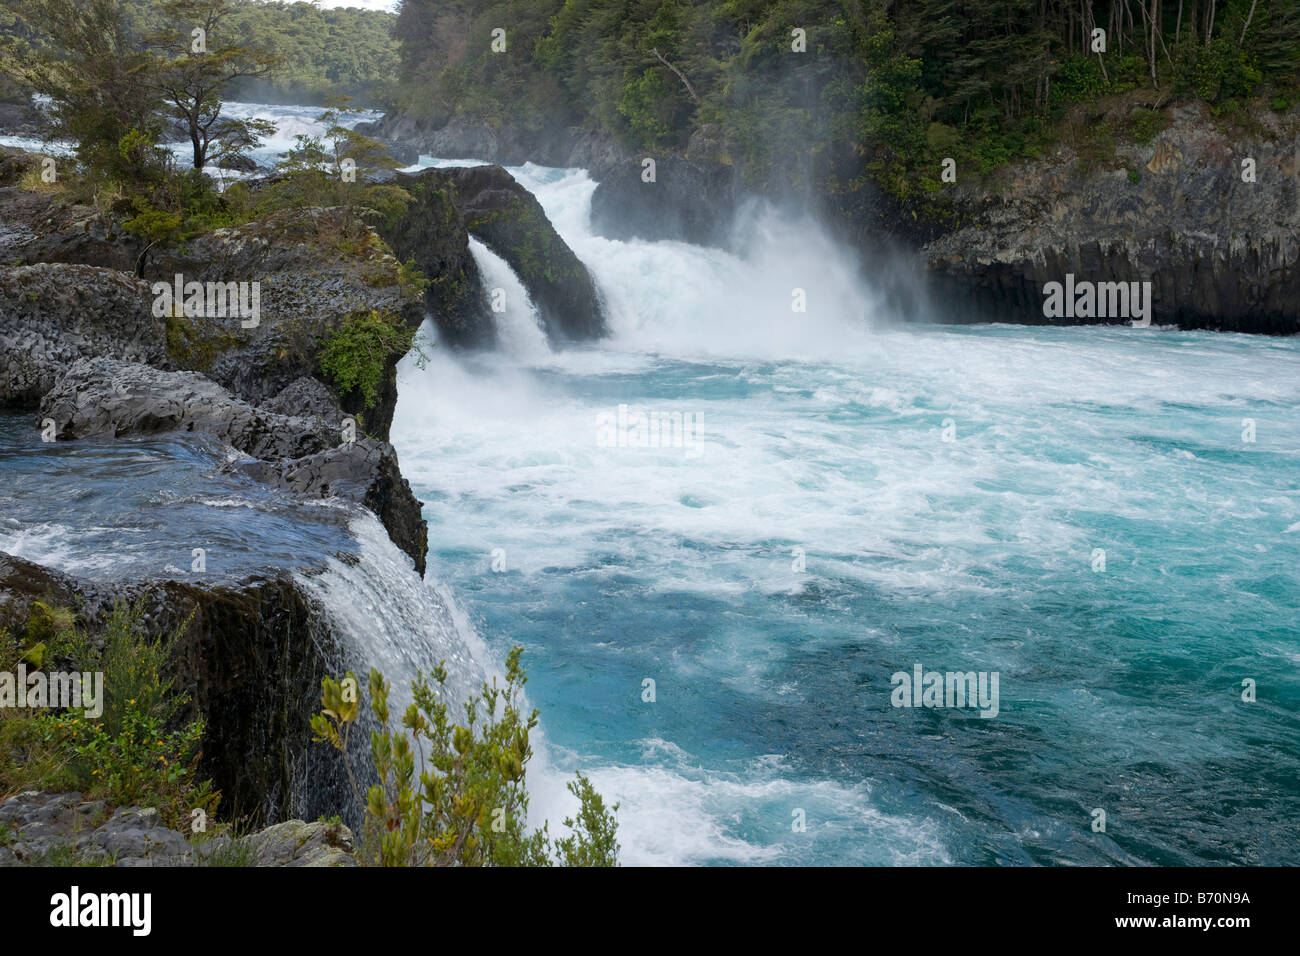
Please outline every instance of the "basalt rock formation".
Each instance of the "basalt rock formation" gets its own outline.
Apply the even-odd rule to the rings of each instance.
[[[1265,333],[1300,332],[1300,117],[1262,113],[1258,132],[1227,131],[1202,105],[1172,109],[1170,125],[1146,144],[1125,144],[1115,151],[1122,166],[1085,171],[1064,146],[1050,157],[1005,169],[989,184],[961,184],[953,196],[964,225],[924,246],[927,263],[961,318],[1043,322],[1044,284],[1064,281],[1068,273],[1092,283],[1151,281],[1155,323]]]
[[[413,201],[398,222],[383,227],[383,237],[400,261],[411,260],[431,281],[425,293],[425,301],[445,341],[455,347],[489,347],[495,344],[495,329],[477,265],[470,252],[464,219],[457,207],[455,191],[441,170],[429,169],[415,174],[397,173],[392,181],[413,196]]]
[[[111,264],[65,261],[64,221],[47,212],[68,209],[57,196],[0,186],[0,242],[7,265],[0,273],[0,405],[33,412],[33,435],[51,419],[57,440],[106,435],[124,439],[161,432],[188,432],[230,448],[227,468],[304,498],[340,498],[372,511],[423,575],[428,529],[387,437],[396,402],[396,366],[405,348],[386,344],[373,396],[358,385],[342,386],[324,366],[327,347],[360,315],[382,314],[393,328],[413,332],[425,316],[425,303],[399,262],[371,229],[336,209],[299,209],[210,233],[177,247],[154,247],[142,260],[133,247]],[[341,639],[294,573],[273,568],[235,581],[209,582],[167,577],[114,581],[109,588],[0,553],[0,629],[23,623],[37,600],[75,608],[94,642],[114,601],[141,601],[147,633],[171,638],[188,619],[173,646],[177,685],[207,721],[200,772],[223,792],[223,812],[257,823],[336,812],[351,800],[337,760],[316,763],[308,718],[318,709],[321,680]],[[246,328],[242,315],[159,307],[158,283],[173,287],[177,273],[185,283],[259,283],[258,321]],[[55,262],[27,262],[50,254]],[[109,216],[104,235],[117,228]]]
[[[477,347],[493,345],[497,335],[479,271],[467,246],[470,234],[479,239],[513,268],[540,313],[548,336],[556,343],[595,338],[605,333],[603,310],[590,273],[555,230],[535,198],[498,165],[458,168],[428,168],[416,173],[398,173],[393,180],[416,198],[400,221],[384,230],[384,236],[399,259],[411,258],[425,274],[434,277],[425,298],[444,338],[453,345]]]
[[[539,202],[499,165],[447,169],[442,171],[453,186],[468,231],[505,260],[516,273],[540,313],[547,335],[553,340],[581,340],[603,336],[605,329],[603,310],[590,273],[550,224]]]
[[[648,182],[643,159],[631,159],[615,165],[604,174],[592,196],[591,217],[593,229],[601,235],[615,239],[679,240],[700,245],[726,246],[739,200],[735,170],[720,162],[665,155],[655,158],[654,179]]]
[[[173,580],[131,582],[112,588],[75,578],[0,552],[0,627],[18,633],[37,601],[73,609],[93,642],[102,646],[102,628],[116,600],[140,603],[142,628],[153,638],[169,638],[180,632],[172,651],[177,686],[190,695],[192,711],[203,713],[206,725],[200,772],[214,781],[228,814],[258,823],[284,819],[296,812],[312,816],[346,805],[346,784],[330,761],[314,769],[311,792],[320,806],[295,807],[293,797],[307,769],[306,755],[311,754],[310,716],[318,709],[320,682],[327,672],[327,652],[334,639],[291,573],[276,570],[229,585],[202,585]]]
[[[102,357],[152,364],[164,364],[167,358],[164,322],[151,314],[148,286],[129,274],[92,266],[44,263],[0,269],[0,405],[34,407],[64,371],[79,359]]]
[[[421,503],[414,496],[407,481],[401,474],[395,450],[391,444],[373,439],[360,439],[313,454],[291,459],[243,462],[234,466],[241,472],[307,498],[337,497],[363,505],[378,517],[394,543],[414,560],[417,573],[424,575],[428,528],[421,515]]]

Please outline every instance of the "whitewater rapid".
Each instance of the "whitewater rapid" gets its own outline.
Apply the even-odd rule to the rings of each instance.
[[[583,170],[511,168],[592,273],[609,312],[610,338],[586,347],[551,351],[516,278],[482,245],[473,246],[487,286],[507,292],[498,353],[462,357],[437,348],[427,369],[403,365],[393,439],[431,525],[430,576],[453,588],[494,651],[523,642],[556,771],[582,768],[616,801],[628,863],[1128,863],[1280,859],[1267,845],[1299,803],[1293,784],[1276,784],[1250,826],[1226,819],[1201,778],[1230,794],[1252,786],[1222,769],[1234,753],[1295,746],[1297,581],[1300,352],[1293,340],[1121,328],[905,325],[890,314],[855,258],[805,220],[759,208],[740,224],[733,252],[678,243],[604,240],[587,225],[594,182]],[[889,707],[890,673],[918,664],[1002,673],[1003,711],[989,726]],[[696,449],[601,447],[596,423],[620,407],[695,416]],[[1279,680],[1280,710],[1233,713],[1237,673],[1227,661]],[[1135,816],[1126,840],[1090,832],[1093,807],[1114,806]],[[1127,808],[1133,787],[1149,795],[1150,807]],[[644,679],[656,680],[657,701],[642,701]],[[792,310],[792,289],[804,290],[807,312]]]
[[[563,784],[581,769],[618,809],[625,864],[825,863],[830,864],[1297,864],[1291,830],[1300,806],[1300,347],[1296,340],[1120,327],[956,326],[900,323],[857,258],[800,216],[755,206],[737,225],[730,251],[680,243],[607,240],[590,232],[591,176],[530,165],[512,169],[592,274],[607,308],[610,337],[582,347],[552,350],[524,288],[507,264],[475,239],[470,245],[488,289],[502,292],[498,351],[463,355],[435,343],[427,362],[403,361],[392,440],[430,526],[428,572],[423,583],[370,515],[348,520],[362,559],[297,572],[346,643],[337,664],[383,669],[400,697],[413,672],[447,658],[458,694],[495,674],[512,643],[525,646],[529,700],[542,711],[529,780],[532,822],[557,825],[575,806]],[[918,665],[1001,674],[999,716],[891,707],[891,675]],[[598,424],[623,406],[698,422],[693,448],[602,444]],[[247,107],[282,124],[272,152],[314,128],[309,109]],[[0,529],[33,554],[67,552],[61,538]],[[214,487],[204,498],[242,504],[244,493]],[[1242,701],[1242,679],[1258,682],[1259,701]],[[1091,829],[1095,808],[1110,814],[1107,833]]]

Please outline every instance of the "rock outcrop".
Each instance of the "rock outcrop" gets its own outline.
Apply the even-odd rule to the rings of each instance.
[[[338,209],[317,208],[285,211],[240,226],[217,230],[174,249],[151,255],[145,274],[148,281],[174,284],[177,273],[187,282],[259,282],[260,320],[256,327],[244,328],[241,321],[227,317],[173,316],[167,320],[168,357],[173,368],[200,371],[247,402],[260,405],[303,377],[321,377],[320,355],[324,343],[354,314],[372,310],[393,315],[407,328],[416,329],[425,316],[418,293],[403,283],[401,264],[383,245],[376,234]],[[395,371],[400,354],[389,355],[377,399],[369,406],[359,391],[337,396],[343,412],[363,418],[367,432],[386,439],[397,397]]]
[[[595,338],[605,333],[603,310],[590,273],[555,230],[536,199],[499,165],[457,168],[428,168],[416,173],[398,173],[393,180],[416,198],[399,222],[385,229],[384,236],[400,259],[411,258],[422,271],[435,278],[426,292],[427,302],[445,340],[456,346],[483,347],[495,344],[496,331],[479,270],[468,248],[470,234],[479,239],[512,266],[541,315],[549,337],[557,343]]]
[[[118,219],[86,204],[70,201],[53,185],[41,190],[28,190],[21,185],[24,176],[38,171],[46,156],[0,147],[0,264],[64,263],[97,266],[133,273],[147,242],[141,238],[127,233]]]
[[[348,806],[351,795],[338,761],[314,754],[309,720],[319,707],[320,681],[326,674],[335,639],[292,573],[275,570],[231,584],[211,585],[172,580],[126,582],[111,588],[78,579],[0,552],[0,628],[20,633],[36,602],[74,609],[93,644],[103,648],[102,629],[116,601],[140,604],[141,625],[150,637],[171,640],[179,633],[171,651],[177,686],[191,697],[191,706],[206,722],[200,770],[222,793],[223,814],[257,823],[284,819],[296,812],[314,816]],[[308,804],[294,804],[294,794],[306,791]],[[298,785],[310,779],[309,789]]]
[[[425,292],[425,300],[445,342],[458,347],[489,347],[495,344],[495,330],[477,266],[470,252],[464,219],[456,205],[456,196],[453,186],[440,170],[428,169],[414,174],[397,173],[393,180],[413,197],[413,202],[397,222],[383,228],[383,237],[399,259],[412,261],[431,281]]]
[[[33,407],[53,386],[56,379],[76,361],[83,358],[106,357],[127,361],[156,364],[166,362],[164,323],[150,313],[147,285],[125,273],[90,266],[43,263],[0,270],[0,406]]]
[[[0,803],[0,866],[79,864],[131,867],[166,866],[355,867],[353,834],[341,823],[289,820],[243,837],[204,830],[187,834],[166,826],[157,810],[149,807],[111,808],[102,801],[87,800],[79,793],[51,793],[32,791],[14,795]]]
[[[388,353],[372,400],[355,387],[344,393],[323,380],[322,354],[327,344],[356,314],[378,312],[413,331],[424,315],[418,292],[406,284],[402,266],[370,229],[335,209],[290,210],[236,227],[216,231],[150,256],[144,282],[121,270],[66,263],[19,265],[0,274],[0,405],[40,409],[40,420],[54,420],[57,438],[141,435],[173,430],[203,433],[265,463],[305,460],[295,468],[264,470],[268,477],[291,492],[340,496],[373,509],[422,573],[427,535],[418,502],[398,470],[395,453],[386,441],[397,399],[396,366],[403,353]],[[239,316],[187,314],[184,308],[155,309],[155,283],[174,286],[176,274],[186,283],[259,283],[259,322],[247,329]],[[375,441],[353,447],[349,428]],[[40,221],[26,224],[40,234]]]
[[[654,181],[646,181],[644,159],[629,159],[605,171],[592,196],[591,215],[592,228],[601,235],[614,239],[678,240],[701,245],[726,246],[739,201],[735,171],[724,163],[663,155],[654,158]]]
[[[102,436],[121,437],[173,431],[205,433],[255,458],[272,459],[296,458],[321,452],[339,442],[339,424],[263,411],[240,400],[202,374],[191,372],[166,372],[144,365],[103,358],[77,360],[41,399],[40,420],[53,420],[59,438],[70,439]]]
[[[422,517],[422,504],[414,495],[399,468],[396,452],[390,444],[373,439],[360,439],[319,453],[291,460],[246,462],[235,466],[243,473],[308,498],[338,497],[361,504],[378,516],[393,542],[413,559],[417,573],[423,576],[426,569],[427,526]]]
[[[424,573],[428,531],[421,515],[421,505],[400,472],[395,451],[389,443],[373,439],[346,440],[338,419],[328,420],[310,415],[287,415],[248,404],[197,372],[164,372],[143,365],[108,359],[79,359],[41,400],[39,420],[54,423],[56,437],[63,439],[109,436],[115,438],[164,432],[185,432],[206,434],[258,460],[236,464],[241,472],[308,499],[338,497],[367,507],[379,517],[396,545],[412,557],[420,574]],[[276,396],[280,406],[307,397],[312,389],[299,383],[294,394]]]
[[[406,339],[382,343],[381,376],[374,393],[326,371],[328,350],[357,348],[355,318],[380,313],[395,329],[415,332],[427,306],[403,265],[369,227],[336,209],[297,209],[210,233],[174,247],[155,246],[145,257],[124,241],[111,267],[64,261],[27,264],[27,257],[98,256],[94,244],[67,253],[61,196],[12,186],[3,197],[0,249],[12,264],[0,274],[0,404],[35,411],[37,420],[52,419],[57,439],[187,432],[241,452],[223,466],[299,497],[343,499],[372,511],[423,575],[428,529],[387,437],[397,399],[396,370]],[[116,601],[139,602],[147,634],[171,639],[176,684],[206,721],[199,773],[223,792],[222,814],[259,824],[351,808],[352,796],[338,756],[311,742],[310,718],[319,708],[320,682],[345,640],[302,582],[315,571],[275,569],[217,583],[166,577],[96,585],[0,553],[0,629],[23,627],[37,600],[75,609],[93,645],[102,646],[105,622]],[[445,302],[481,296],[476,274],[445,274],[459,262],[472,263],[452,184],[442,178],[438,200],[451,200],[441,217],[410,226]],[[246,328],[241,317],[157,307],[157,282],[173,287],[178,274],[184,283],[259,283],[259,322]],[[323,846],[311,827],[296,822],[269,833],[254,850],[262,865],[331,865],[341,848]],[[129,814],[81,849],[135,848],[123,858],[151,862],[191,852]],[[16,160],[0,172],[18,182],[31,167],[30,160]]]
[[[1227,132],[1202,105],[1172,109],[1170,125],[1145,145],[1129,144],[1116,149],[1121,167],[1084,172],[1064,146],[1053,156],[1005,169],[991,184],[962,184],[953,196],[964,225],[924,246],[929,267],[959,318],[1043,322],[1044,284],[1065,281],[1067,273],[1089,282],[1152,282],[1154,323],[1266,333],[1300,332],[1300,117],[1261,114],[1262,131],[1252,135]],[[1252,168],[1255,181],[1242,178]]]
[[[603,311],[591,274],[550,224],[539,202],[499,165],[444,169],[440,171],[455,188],[456,204],[464,219],[467,230],[508,263],[524,285],[539,312],[548,335],[554,341],[592,339],[606,333]]]

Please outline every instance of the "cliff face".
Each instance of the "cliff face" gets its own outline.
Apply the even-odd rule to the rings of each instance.
[[[1125,168],[1082,171],[1075,155],[1065,147],[1045,159],[1008,168],[985,184],[959,182],[952,195],[963,226],[924,245],[926,264],[962,319],[1043,322],[1044,285],[1073,275],[1078,282],[1151,282],[1154,323],[1249,332],[1286,333],[1300,332],[1300,115],[1259,114],[1259,128],[1252,135],[1228,131],[1202,106],[1172,109],[1170,125],[1146,144],[1120,145],[1115,155]]]
[[[591,276],[554,231],[535,199],[498,166],[399,176],[416,200],[383,239],[358,218],[338,209],[289,209],[171,246],[115,245],[121,226],[112,215],[67,203],[59,194],[0,185],[0,297],[0,405],[33,412],[33,424],[58,440],[192,433],[240,452],[221,467],[297,497],[344,499],[371,511],[423,576],[428,528],[387,438],[397,401],[396,368],[414,331],[431,312],[448,342],[490,341],[492,319],[467,241],[472,231],[514,265],[558,340],[590,337],[604,330]],[[97,634],[116,600],[141,601],[148,633],[171,638],[188,621],[172,649],[178,686],[207,720],[201,769],[223,793],[226,813],[255,822],[335,812],[351,800],[338,762],[314,756],[309,719],[318,707],[321,680],[347,641],[291,572],[273,567],[223,583],[164,575],[99,583],[74,578],[0,553],[0,629],[21,625],[37,599],[76,609],[89,634]],[[206,285],[203,308],[187,309],[178,290],[167,308],[156,308],[159,287],[173,288]],[[32,158],[0,150],[0,182],[17,178]],[[341,353],[367,375],[366,384],[336,375],[329,356]],[[390,248],[419,266],[431,283],[423,296]],[[241,311],[211,309],[216,285],[239,297]],[[256,321],[245,322],[245,285],[259,288]],[[303,555],[313,569],[336,555]]]
[[[255,475],[295,493],[318,497],[334,494],[372,509],[423,574],[427,535],[419,503],[401,474],[387,436],[397,402],[396,367],[402,351],[387,353],[372,402],[356,388],[343,390],[330,383],[322,368],[323,346],[358,313],[381,311],[413,330],[425,315],[418,293],[402,286],[399,264],[367,227],[347,227],[333,210],[295,210],[203,236],[183,246],[151,255],[144,280],[111,268],[61,262],[11,267],[0,273],[0,405],[39,410],[41,421],[53,421],[60,440],[94,435],[127,436],[177,430],[210,434],[267,465]],[[251,329],[232,316],[154,315],[152,282],[172,284],[179,273],[186,283],[258,282],[261,318]],[[11,218],[33,233],[62,228],[60,219],[30,223]],[[24,214],[22,203],[0,207],[7,218]],[[355,436],[344,436],[348,419],[357,421]]]
[[[50,254],[56,261],[0,268],[0,405],[33,412],[33,431],[50,426],[57,440],[189,432],[218,440],[245,454],[225,466],[294,495],[345,499],[372,511],[422,575],[428,529],[387,437],[397,398],[395,368],[405,348],[386,344],[373,401],[359,387],[340,387],[322,366],[326,346],[358,313],[384,313],[398,327],[413,331],[426,314],[419,293],[405,284],[402,267],[367,226],[343,223],[331,209],[296,210],[208,234],[185,245],[151,251],[142,281],[134,275],[137,254],[115,260],[101,243],[62,241],[67,236],[111,234],[112,218],[100,216],[94,229],[77,225],[81,211],[50,196],[0,186],[0,248],[7,263],[23,263]],[[343,636],[335,633],[292,572],[271,568],[233,582],[182,581],[171,577],[114,580],[112,586],[81,580],[0,553],[0,629],[22,624],[36,599],[75,609],[93,637],[116,599],[140,600],[148,633],[169,638],[190,618],[173,651],[177,682],[206,720],[201,770],[223,792],[225,813],[254,822],[286,818],[296,811],[312,816],[346,807],[348,795],[338,762],[313,760],[309,719],[319,703],[320,683]],[[260,284],[260,320],[245,328],[239,315],[155,314],[153,282],[172,283],[178,272],[186,282]],[[299,797],[319,805],[294,806]],[[355,435],[343,427],[355,418]]]
[[[272,572],[230,585],[206,586],[177,581],[139,582],[111,588],[80,580],[0,552],[0,628],[19,630],[38,600],[74,609],[94,640],[118,598],[142,603],[142,625],[151,637],[168,638],[189,620],[173,653],[177,685],[191,696],[191,706],[204,715],[206,725],[200,769],[222,792],[223,813],[258,824],[285,819],[297,811],[313,817],[347,805],[346,782],[336,761],[311,763],[310,807],[294,806],[293,797],[307,771],[311,749],[310,717],[316,710],[332,637],[290,572]]]
[[[579,340],[599,337],[605,333],[603,310],[593,281],[586,267],[553,228],[536,198],[519,184],[501,166],[479,166],[441,171],[453,187],[467,230],[506,261],[524,285],[541,316],[545,328],[552,341]]]
[[[803,198],[842,239],[860,247],[886,287],[897,284],[897,258],[880,256],[894,245],[911,250],[940,307],[935,317],[945,321],[1078,322],[1129,321],[1121,316],[1050,319],[1043,314],[1044,286],[1050,282],[1151,282],[1154,324],[1288,335],[1300,331],[1300,111],[1282,114],[1254,105],[1232,123],[1215,117],[1203,103],[1165,109],[1166,128],[1146,142],[1123,142],[1084,162],[1090,146],[1060,146],[1043,158],[1002,168],[983,181],[965,169],[947,190],[956,226],[915,220],[908,208],[876,189],[860,189],[847,196],[833,190]],[[641,178],[641,159],[598,132],[575,130],[553,137],[498,130],[462,115],[434,128],[395,114],[381,120],[374,132],[419,153],[586,167],[600,183],[592,199],[592,227],[610,238],[678,239],[704,244],[724,244],[732,216],[743,199],[733,166],[718,157],[737,153],[732,143],[704,149],[693,141],[685,156],[656,155],[657,183],[649,186]],[[829,181],[845,183],[863,175],[860,156],[821,157]],[[1115,119],[1098,110],[1083,122],[1108,123]],[[1244,167],[1243,160],[1253,160],[1253,182]]]
[[[398,173],[395,179],[415,200],[398,222],[384,228],[384,237],[400,259],[411,259],[432,280],[426,292],[426,303],[445,341],[456,346],[489,347],[496,343],[496,328],[480,273],[467,244],[471,234],[511,265],[539,312],[548,335],[555,343],[599,337],[605,333],[603,310],[589,272],[551,225],[538,201],[501,166],[477,166],[465,168],[426,168],[417,173]]]

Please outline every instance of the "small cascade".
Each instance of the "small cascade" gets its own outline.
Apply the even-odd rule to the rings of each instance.
[[[527,290],[508,264],[478,239],[470,237],[469,248],[479,268],[490,305],[493,310],[500,348],[511,357],[526,361],[541,359],[550,354],[550,349],[537,311],[528,295]]]

